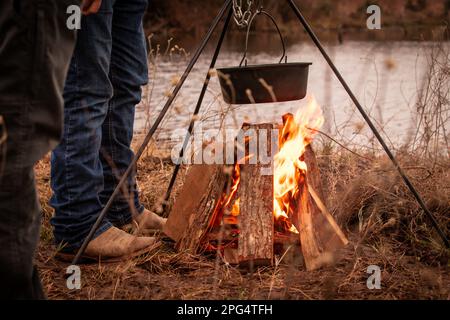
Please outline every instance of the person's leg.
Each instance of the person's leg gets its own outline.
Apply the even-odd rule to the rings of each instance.
[[[0,252],[0,281],[2,288],[8,288],[8,290],[0,290],[0,298],[27,299],[34,299],[45,298],[39,282],[37,282],[37,287],[32,283],[35,271],[33,264],[34,253],[39,239],[40,221],[40,209],[36,195],[33,166],[26,162],[28,139],[34,139],[30,135],[29,118],[24,107],[10,105],[16,112],[8,112],[0,106],[0,111],[4,119],[7,133],[5,164],[0,184],[0,242],[2,246]]]
[[[99,13],[83,17],[74,54],[70,66],[64,90],[64,130],[62,142],[52,153],[52,160],[51,185],[54,193],[50,203],[56,211],[52,222],[56,242],[65,244],[63,251],[73,251],[80,247],[102,209],[102,204],[99,199],[98,193],[103,191],[103,169],[99,156],[102,138],[102,126],[106,117],[109,100],[112,96],[113,91],[109,76],[112,41],[111,33],[113,14],[113,1],[103,1]],[[109,229],[113,225],[105,219],[97,231],[96,237]]]
[[[98,194],[103,192],[104,184],[103,167],[100,157],[103,129],[113,89],[109,76],[112,42],[111,32],[113,16],[115,16],[114,1],[103,1],[99,13],[84,17],[69,71],[64,92],[65,105],[64,116],[65,129],[62,142],[52,154],[52,187],[54,194],[50,203],[55,209],[55,215],[52,221],[56,242],[63,245],[62,252],[58,253],[58,257],[72,259],[74,254],[80,247],[104,208]],[[113,226],[108,219],[104,219],[86,249],[83,257],[92,260],[124,260],[152,248],[155,238],[133,236]]]
[[[114,15],[112,23],[112,46],[111,63],[109,77],[112,84],[114,94],[109,103],[107,118],[103,125],[103,132],[101,156],[105,185],[104,189],[100,194],[100,199],[105,205],[115,188],[119,179],[127,169],[134,155],[130,147],[133,135],[135,108],[141,99],[141,86],[146,84],[148,80],[147,58],[145,38],[142,22],[147,5],[147,0],[116,0],[114,7]],[[132,214],[140,214],[144,209],[140,202],[135,180],[135,173],[129,179],[125,189],[115,201],[108,215],[108,219],[116,225],[120,226],[131,222]]]
[[[0,114],[3,120],[2,136],[0,136],[2,169],[0,179],[0,281],[1,285],[0,298],[19,299],[38,299],[45,298],[36,269],[33,265],[33,258],[39,237],[40,217],[40,210],[36,194],[33,167],[35,163],[56,144],[60,137],[62,108],[62,99],[61,94],[68,65],[75,41],[75,33],[67,29],[65,12],[69,4],[79,4],[79,1],[59,0],[50,1],[38,0],[5,0],[0,2]]]

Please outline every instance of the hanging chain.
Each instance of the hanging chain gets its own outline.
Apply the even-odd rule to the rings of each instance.
[[[236,23],[240,28],[244,28],[248,27],[248,25],[252,17],[252,6],[254,2],[254,0],[247,0],[247,6],[244,12],[243,9],[242,0],[233,0],[233,16]]]

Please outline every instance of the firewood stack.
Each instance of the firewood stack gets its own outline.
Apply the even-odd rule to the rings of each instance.
[[[245,266],[271,265],[274,261],[274,245],[288,243],[300,245],[307,270],[313,270],[332,263],[334,252],[349,242],[325,206],[324,197],[317,160],[312,147],[308,144],[302,157],[308,168],[303,178],[299,182],[289,217],[292,225],[291,230],[280,229],[281,223],[274,217],[274,176],[266,174],[272,172],[273,160],[269,163],[261,163],[262,157],[254,155],[270,155],[275,147],[269,132],[278,127],[273,124],[244,124],[241,133],[246,137],[244,157],[238,155],[239,143],[235,151],[236,165],[192,165],[188,170],[183,187],[175,200],[164,230],[165,234],[174,240],[179,251],[188,251],[192,253],[217,252],[227,263]],[[285,115],[285,124],[291,115]],[[266,139],[267,144],[262,144],[262,139]]]

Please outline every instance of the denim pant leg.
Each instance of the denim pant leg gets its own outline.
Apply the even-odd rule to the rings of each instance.
[[[0,141],[1,150],[0,165],[0,255],[0,299],[40,299],[45,298],[36,268],[32,264],[39,236],[41,214],[36,192],[33,168],[36,162],[58,143],[61,134],[63,105],[61,95],[69,61],[75,44],[75,33],[66,27],[66,8],[72,4],[79,4],[79,0],[1,0],[0,5],[0,114],[3,120]]]
[[[36,271],[33,265],[33,259],[39,236],[41,216],[35,186],[33,164],[28,163],[29,141],[33,141],[29,114],[30,106],[9,105],[10,111],[0,105],[0,109],[8,134],[6,144],[4,169],[0,178],[0,242],[2,246],[0,253],[0,282],[2,288],[9,288],[5,290],[0,290],[0,299],[35,299],[44,297],[39,280],[33,280],[36,276]]]
[[[103,1],[100,13],[83,17],[81,29],[78,34],[78,39],[67,77],[64,92],[65,107],[64,112],[64,132],[62,142],[54,151],[52,155],[52,162],[51,183],[54,194],[51,200],[51,204],[55,210],[55,215],[51,222],[54,228],[54,235],[57,243],[63,243],[67,251],[75,250],[80,246],[98,217],[102,209],[102,204],[98,195],[103,189],[104,185],[102,164],[100,158],[100,152],[102,137],[102,126],[106,118],[109,100],[112,96],[112,87],[109,77],[109,71],[112,41],[111,30],[113,12],[111,1]],[[104,220],[94,236],[98,236],[112,226],[108,220]]]
[[[100,199],[104,205],[114,190],[118,182],[118,178],[126,171],[134,155],[130,147],[133,136],[133,128],[135,112],[135,106],[141,101],[141,86],[148,82],[147,56],[145,42],[145,38],[142,21],[147,5],[147,0],[116,0],[114,6],[114,15],[112,25],[112,48],[110,72],[109,76],[113,87],[114,95],[110,101],[108,113],[103,129],[102,150],[101,155],[104,171],[105,188],[100,194]],[[144,208],[140,203],[134,173],[128,181],[125,188],[117,198],[108,214],[108,219],[116,225],[122,225],[130,222],[132,215],[141,213]]]

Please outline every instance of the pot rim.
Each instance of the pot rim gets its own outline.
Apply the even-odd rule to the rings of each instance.
[[[217,68],[217,70],[223,72],[223,73],[241,71],[254,70],[258,69],[271,68],[276,68],[297,67],[308,67],[314,63],[308,62],[293,62],[291,63],[283,63],[267,64],[251,65],[239,67],[239,66],[235,67],[231,67]]]

